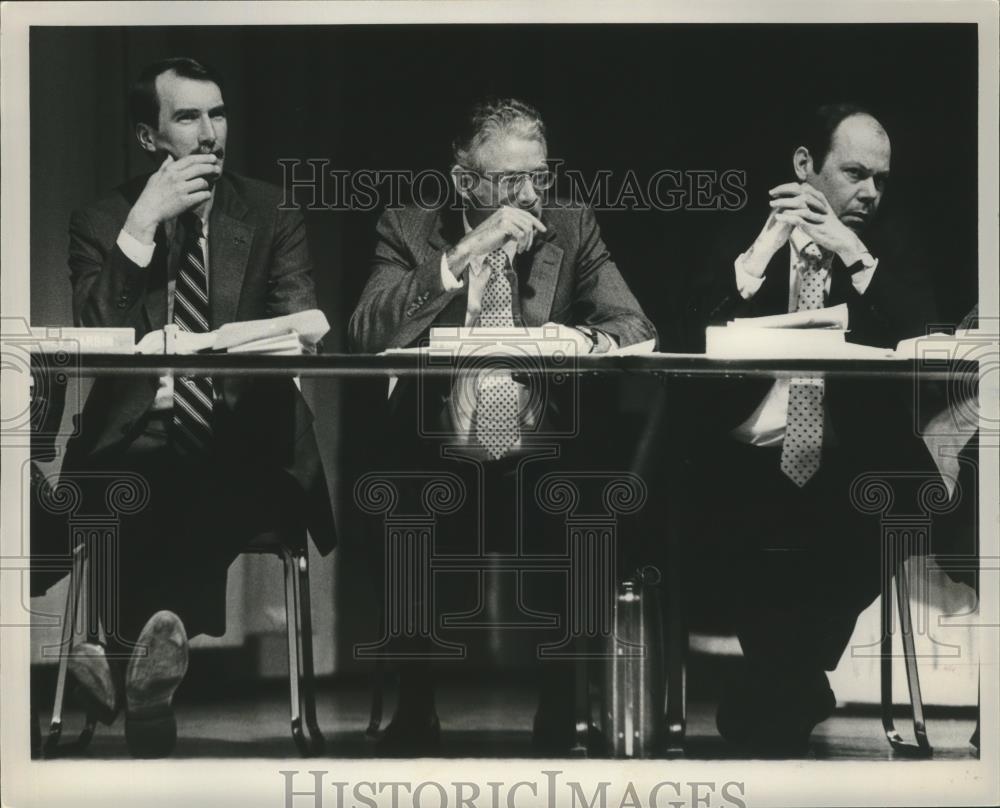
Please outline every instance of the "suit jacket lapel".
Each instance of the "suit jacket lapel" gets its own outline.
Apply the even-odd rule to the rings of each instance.
[[[527,274],[519,289],[522,319],[527,327],[539,326],[548,321],[552,312],[552,306],[564,253],[563,249],[553,242],[554,230],[552,224],[546,223],[549,228],[541,242],[536,244],[529,256],[530,264]]]
[[[247,266],[254,235],[254,227],[244,220],[248,211],[244,202],[236,193],[224,175],[216,187],[216,195],[209,218],[209,285],[210,319],[213,329],[225,323],[237,320],[240,296],[245,279]]]
[[[763,314],[789,313],[788,300],[790,289],[790,253],[791,247],[787,244],[775,254],[769,263],[766,272],[766,277],[770,280],[762,288],[762,298],[759,302],[760,310]]]
[[[163,328],[166,323],[167,309],[167,295],[168,281],[173,275],[171,269],[176,267],[180,248],[175,239],[169,238],[164,227],[159,227],[155,237],[156,246],[149,270],[151,274],[144,299],[144,306],[151,331]]]
[[[847,301],[848,293],[848,288],[851,282],[845,270],[844,264],[839,257],[834,257],[830,270],[831,276],[831,281],[830,292],[825,305],[830,306],[837,305]]]

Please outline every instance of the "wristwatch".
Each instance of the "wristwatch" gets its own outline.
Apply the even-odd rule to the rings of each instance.
[[[595,330],[585,326],[578,326],[577,330],[584,334],[591,342],[591,346],[589,352],[593,354],[599,345],[599,337]]]
[[[877,260],[867,251],[862,253],[858,260],[847,268],[848,273],[852,275],[862,271],[873,269],[877,264]]]

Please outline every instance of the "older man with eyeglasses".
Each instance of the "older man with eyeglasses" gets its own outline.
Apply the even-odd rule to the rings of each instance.
[[[523,101],[502,98],[473,105],[453,143],[452,175],[458,204],[437,211],[414,207],[387,210],[380,219],[371,274],[349,324],[353,349],[370,353],[424,343],[432,327],[552,327],[549,333],[561,341],[573,341],[578,353],[598,353],[657,338],[655,332],[606,249],[592,210],[550,194],[555,181],[548,167],[545,126],[538,112]],[[401,379],[391,392],[389,417],[380,439],[388,449],[387,468],[449,471],[460,474],[474,465],[445,460],[444,444],[458,445],[465,459],[477,462],[480,476],[470,478],[470,496],[482,490],[482,520],[436,537],[436,550],[451,540],[468,551],[477,534],[485,549],[524,534],[532,544],[564,542],[564,529],[557,537],[518,514],[533,503],[520,500],[519,488],[526,490],[518,466],[545,423],[572,416],[556,397],[543,390],[541,407],[530,389],[532,381],[511,369],[459,374],[454,378]],[[379,747],[386,754],[429,753],[441,742],[428,664],[417,661],[403,665],[396,714]],[[542,671],[542,696],[535,722],[534,740],[538,751],[567,751],[574,736],[571,666],[563,665],[558,673]],[[406,651],[411,660],[421,656],[420,647]],[[563,441],[561,462],[565,463],[569,442]],[[559,588],[552,583],[543,594],[548,597]]]

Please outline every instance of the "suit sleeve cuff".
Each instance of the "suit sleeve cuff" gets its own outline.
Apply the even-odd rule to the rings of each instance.
[[[464,283],[453,275],[450,270],[447,260],[446,254],[442,252],[440,268],[441,281],[445,291],[454,291],[462,288]]]
[[[126,258],[139,267],[142,268],[148,267],[151,262],[155,248],[155,244],[144,244],[136,239],[123,228],[119,234],[116,243]]]
[[[851,277],[851,281],[856,291],[862,295],[866,292],[878,267],[878,259],[875,259],[875,264],[871,267],[854,273]]]
[[[744,253],[737,257],[734,263],[734,267],[737,289],[742,298],[749,299],[755,295],[764,281],[764,276],[757,277],[746,270],[745,266],[746,254]]]

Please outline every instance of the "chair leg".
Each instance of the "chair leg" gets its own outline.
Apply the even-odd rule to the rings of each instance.
[[[295,743],[301,755],[306,757],[321,754],[326,743],[317,722],[315,705],[311,616],[307,558],[305,554],[296,554],[284,546],[281,552],[285,576],[286,619],[289,669],[291,732]]]
[[[290,723],[293,740],[301,755],[308,756],[309,746],[303,732],[301,710],[299,659],[298,616],[296,592],[297,584],[296,565],[294,556],[288,548],[282,547],[281,554],[284,569],[285,593],[286,630],[288,655],[288,670],[290,694]]]
[[[63,724],[62,712],[64,707],[69,657],[73,650],[72,646],[81,605],[86,589],[84,584],[89,564],[84,546],[81,542],[75,550],[67,588],[67,596],[63,619],[56,688],[49,731],[43,749],[43,756],[54,757],[58,755],[84,751],[92,740],[97,720],[90,711],[87,712],[84,727],[76,741],[60,747],[59,742],[62,734]]]
[[[313,644],[308,559],[308,548],[304,548],[296,557],[298,574],[297,605],[298,622],[300,633],[299,647],[301,651],[300,682],[301,713],[304,718],[309,737],[309,750],[311,755],[321,755],[324,749],[325,740],[319,727],[316,714]]]
[[[664,741],[665,753],[670,756],[684,756],[686,749],[686,665],[688,651],[688,630],[686,622],[680,576],[675,573],[670,575],[667,596],[668,605],[667,652],[666,677],[667,691],[664,705],[666,734]]]
[[[897,553],[892,566],[886,565],[887,570],[881,598],[881,657],[880,661],[882,721],[886,736],[893,749],[905,754],[928,756],[934,753],[927,737],[913,635],[908,585],[902,555]],[[892,640],[894,624],[891,590],[893,576],[895,580],[902,643],[916,740],[916,745],[905,742],[894,724],[892,687],[893,665],[893,655]]]
[[[979,753],[980,749],[980,735],[981,713],[981,670],[977,682],[977,711],[976,715],[977,719],[975,730],[969,740],[969,742]]]
[[[569,753],[571,757],[587,757],[590,751],[589,742],[591,728],[589,686],[589,662],[585,659],[577,659],[573,662],[574,670],[575,691],[574,706],[575,727],[574,744]],[[575,642],[580,643],[579,638]]]
[[[927,755],[932,754],[932,749],[927,736],[913,631],[909,585],[902,558],[898,558],[895,575],[902,639],[915,736],[918,748]]]

